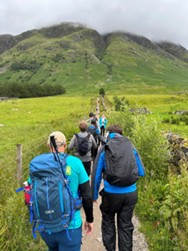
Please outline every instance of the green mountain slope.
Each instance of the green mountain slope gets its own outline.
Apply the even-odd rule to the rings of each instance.
[[[161,44],[154,43],[147,38],[127,33],[123,33],[119,32],[102,35],[96,31],[80,25],[70,24],[66,24],[68,23],[36,30],[28,31],[17,36],[4,35],[0,36],[0,85],[12,83],[36,83],[42,85],[46,83],[50,84],[61,83],[66,89],[67,93],[98,93],[99,88],[103,87],[107,93],[167,93],[188,91],[188,67],[187,58],[188,52],[185,48],[181,47],[181,53],[175,53],[176,49],[168,50]]]

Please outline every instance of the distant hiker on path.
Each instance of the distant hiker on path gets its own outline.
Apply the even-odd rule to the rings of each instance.
[[[100,137],[100,132],[97,126],[96,121],[97,120],[93,119],[92,118],[91,123],[88,127],[87,132],[88,130],[88,133],[92,134],[96,142],[97,146],[98,147],[94,148],[91,149],[92,153],[92,157],[93,161],[94,161],[98,151],[98,149],[100,142],[99,135]]]
[[[88,175],[89,177],[91,173],[91,168],[92,154],[91,150],[94,149],[94,151],[97,147],[97,145],[93,135],[87,132],[88,126],[86,122],[85,121],[81,121],[79,125],[80,132],[78,133],[73,136],[68,147],[69,150],[71,150],[75,148],[75,152],[74,155],[78,157],[82,162]]]
[[[136,149],[132,145],[128,138],[122,136],[122,129],[117,125],[113,125],[108,128],[109,135],[108,136],[106,145],[101,147],[94,163],[92,175],[92,187],[93,199],[95,202],[98,198],[98,191],[102,198],[102,202],[100,208],[102,215],[102,237],[103,243],[107,251],[116,251],[116,234],[115,217],[117,214],[117,223],[118,245],[119,251],[132,251],[133,243],[133,233],[134,227],[132,222],[133,212],[138,198],[136,183],[138,176],[144,176],[145,174],[144,167]],[[102,176],[104,180],[104,188],[99,192]]]
[[[92,112],[90,112],[89,115],[89,119],[86,120],[87,124],[88,122],[88,127],[90,125],[92,120],[96,120],[96,124],[98,129],[99,129],[99,133],[100,132],[100,128],[98,120],[98,116],[97,116]]]
[[[106,117],[104,113],[99,119],[99,124],[101,132],[101,136],[103,136],[104,138],[106,128],[107,126],[107,122],[108,122]]]
[[[50,153],[38,155],[30,163],[30,175],[33,192],[31,194],[33,197],[33,210],[35,218],[37,218],[38,227],[33,229],[33,233],[38,229],[42,237],[48,247],[48,251],[80,251],[81,247],[82,233],[82,221],[80,209],[81,201],[82,201],[84,212],[85,212],[86,220],[83,225],[86,231],[86,235],[90,235],[93,231],[93,208],[89,178],[81,161],[77,158],[73,156],[65,154],[66,144],[66,138],[64,134],[58,131],[55,131],[49,135],[47,143]],[[69,222],[66,221],[70,218]]]

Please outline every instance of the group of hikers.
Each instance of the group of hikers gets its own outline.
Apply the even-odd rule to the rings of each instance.
[[[99,194],[101,198],[100,210],[102,215],[101,230],[103,243],[107,251],[116,251],[116,230],[118,238],[118,251],[132,251],[133,245],[133,233],[134,227],[132,222],[133,212],[138,198],[136,182],[139,176],[144,176],[145,172],[143,164],[137,151],[128,138],[123,136],[123,132],[121,127],[115,124],[107,127],[108,121],[104,114],[99,118],[91,112],[88,120],[84,120],[79,123],[79,132],[74,134],[68,145],[66,137],[61,131],[55,131],[48,136],[47,143],[50,153],[38,155],[30,161],[30,176],[28,181],[31,188],[30,192],[30,200],[27,204],[30,212],[30,217],[33,221],[33,235],[35,235],[37,229],[48,247],[48,251],[81,251],[82,231],[85,230],[86,235],[90,235],[94,230],[93,203],[97,201]],[[85,219],[82,223],[81,208],[83,208],[85,215]],[[74,151],[72,155],[66,153]]]

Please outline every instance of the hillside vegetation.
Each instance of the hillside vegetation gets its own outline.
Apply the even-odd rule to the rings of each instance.
[[[118,32],[102,35],[95,30],[79,25],[68,23],[64,23],[59,25],[36,30],[28,31],[16,36],[4,35],[0,35],[0,85],[1,89],[0,96],[2,96],[2,86],[7,86],[14,83],[24,84],[36,84],[40,85],[49,84],[60,84],[65,88],[67,93],[96,93],[101,87],[105,88],[107,93],[145,94],[150,93],[165,93],[188,92],[188,51],[180,45],[165,42],[155,43],[144,37],[122,32]]]

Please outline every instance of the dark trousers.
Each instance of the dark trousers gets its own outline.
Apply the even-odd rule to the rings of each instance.
[[[98,151],[98,145],[96,149],[91,148],[93,149],[91,149],[92,153],[92,157],[93,163],[97,155]]]
[[[101,128],[100,126],[101,133],[100,131],[101,136],[104,136],[105,134],[105,129],[103,125]]]
[[[47,234],[49,233],[43,233],[42,231],[41,235],[43,239],[48,247],[49,248],[48,251],[80,251],[81,249],[82,230],[82,227],[79,227],[81,228],[70,230],[69,229],[69,233],[71,240],[68,239],[67,233],[66,231],[62,231],[57,233]]]
[[[117,225],[118,241],[118,245],[119,251],[132,251],[133,243],[133,233],[134,227],[132,221],[133,213],[135,206],[137,202],[137,191],[125,194],[114,194],[108,193],[103,190],[99,193],[102,197],[102,202],[100,208],[102,215],[102,227],[101,225],[103,243],[107,251],[116,251],[116,231],[115,216],[117,216]]]
[[[89,177],[91,173],[91,161],[87,161],[89,162],[82,162],[88,175]]]

